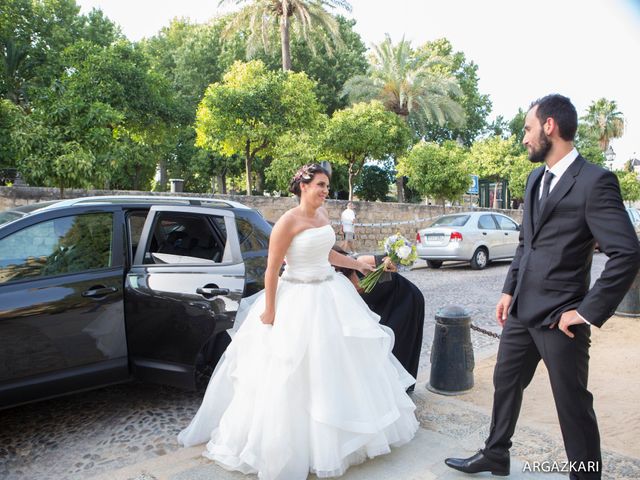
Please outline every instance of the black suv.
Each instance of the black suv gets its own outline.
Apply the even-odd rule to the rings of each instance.
[[[198,373],[215,365],[229,342],[226,330],[232,327],[240,300],[262,289],[271,226],[258,212],[238,203],[202,198],[139,196],[131,197],[114,196],[81,198],[34,204],[0,212],[0,408],[81,390],[129,380],[133,378],[186,388],[195,388]]]

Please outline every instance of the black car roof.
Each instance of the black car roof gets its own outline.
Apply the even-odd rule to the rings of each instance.
[[[139,207],[150,207],[154,205],[197,206],[215,208],[223,208],[237,210],[253,210],[242,203],[226,200],[202,197],[191,197],[142,195],[140,196],[104,196],[84,197],[56,200],[30,204],[16,207],[7,210],[4,212],[17,212],[16,219],[39,212],[55,210],[75,206],[106,205],[119,205],[132,208]]]

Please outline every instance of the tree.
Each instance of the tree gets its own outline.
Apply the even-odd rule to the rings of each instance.
[[[252,61],[248,63],[236,62],[227,73],[221,83],[215,83],[209,86],[198,108],[196,121],[197,145],[230,156],[235,154],[244,156],[247,194],[252,192],[253,163],[258,154],[263,157],[268,155],[280,136],[288,132],[298,132],[316,128],[321,118],[321,108],[315,96],[313,83],[304,73],[276,72],[268,71],[262,61]]]
[[[353,197],[354,180],[359,174],[366,160],[383,160],[389,157],[395,158],[406,151],[410,141],[410,133],[405,123],[396,115],[388,111],[380,101],[373,101],[369,103],[358,103],[349,108],[335,112],[329,121],[326,130],[325,149],[338,157],[339,162],[348,166],[349,191],[349,200]]]
[[[419,63],[429,65],[438,73],[455,78],[460,86],[460,93],[452,97],[464,110],[465,123],[448,120],[443,124],[430,122],[422,133],[422,137],[429,141],[441,142],[448,139],[459,141],[466,146],[470,146],[479,134],[485,131],[487,127],[487,118],[492,108],[492,103],[488,95],[480,93],[479,89],[478,66],[473,62],[468,62],[463,52],[455,52],[449,40],[443,38],[433,41],[427,42],[416,50],[416,57]]]
[[[109,182],[116,188],[131,188],[148,187],[155,168],[155,163],[167,131],[167,120],[172,107],[170,91],[162,79],[149,71],[142,53],[128,42],[123,40],[104,48],[82,40],[65,51],[64,60],[69,69],[47,89],[43,89],[39,98],[35,99],[33,112],[30,116],[35,126],[28,134],[31,140],[31,152],[21,165],[22,173],[33,182],[59,186],[62,194],[67,187],[105,186]]]
[[[352,102],[365,101],[379,99],[387,109],[397,115],[419,132],[430,123],[443,125],[448,121],[460,124],[464,122],[464,110],[453,98],[462,92],[455,77],[443,71],[438,71],[433,67],[444,60],[437,58],[431,58],[427,61],[419,61],[409,42],[403,39],[395,46],[388,35],[383,42],[374,46],[368,74],[353,77],[345,83],[344,92]],[[398,201],[403,202],[403,180],[401,176],[397,178]]]
[[[355,20],[346,19],[340,15],[336,17],[343,46],[332,51],[327,48],[322,32],[310,32],[307,38],[301,37],[293,31],[291,39],[292,63],[292,70],[298,72],[303,71],[317,83],[316,91],[319,101],[326,106],[326,114],[331,115],[336,109],[345,108],[348,104],[347,98],[341,94],[345,83],[349,78],[366,73],[368,64],[365,54],[367,49],[358,33],[354,31]],[[262,59],[270,69],[281,69],[281,59],[273,54],[264,53],[256,56]]]
[[[510,121],[509,120],[508,126],[510,134],[514,137],[514,141],[515,145],[519,147],[523,153],[526,149],[523,144],[524,134],[524,127],[526,115],[527,112],[520,108],[519,107],[518,111]]]
[[[85,16],[79,14],[80,9],[73,0],[0,0],[0,53],[2,57],[0,64],[0,94],[28,111],[31,98],[39,95],[38,90],[48,88],[56,79],[60,77],[68,66],[64,60],[64,50],[82,39],[101,46],[106,46],[122,37],[117,27],[98,10],[94,10]]]
[[[616,171],[616,175],[617,175],[620,186],[623,199],[628,202],[632,202],[640,200],[640,183],[635,172]]]
[[[515,145],[512,139],[504,139],[498,136],[495,136],[477,141],[472,145],[466,157],[466,163],[470,172],[482,178],[494,181],[508,178],[511,165],[512,165],[515,151]]]
[[[432,142],[421,141],[411,149],[408,155],[402,158],[399,163],[398,169],[401,174],[407,176],[409,186],[419,191],[422,195],[442,200],[443,209],[447,199],[452,201],[460,197],[470,186],[470,178],[464,162],[465,150],[454,141],[445,141],[442,145]]]
[[[515,143],[515,136],[506,139],[495,136],[474,142],[465,158],[466,167],[471,174],[475,174],[483,178],[497,181],[505,179],[509,180],[509,187],[513,196],[519,198],[524,197],[524,189],[528,175],[536,166],[528,160],[527,154],[523,150],[520,145]]]
[[[575,142],[576,147],[582,156],[590,162],[605,167],[605,157],[604,153],[601,149],[600,143],[598,138],[591,128],[583,122],[579,122]]]
[[[538,165],[529,161],[526,153],[522,153],[513,158],[508,175],[508,186],[513,198],[523,199],[525,194],[526,182],[529,175]]]
[[[15,168],[28,152],[30,145],[30,141],[25,135],[31,128],[28,116],[24,115],[22,110],[11,101],[4,99],[0,99],[0,169],[11,168]]]
[[[377,201],[375,200],[385,201],[389,190],[389,186],[392,180],[393,176],[389,170],[376,165],[364,165],[362,172],[355,186],[355,192],[359,198],[368,201]]]
[[[331,160],[331,157],[323,151],[323,142],[321,129],[311,131],[305,131],[296,133],[288,132],[279,137],[277,144],[273,150],[273,158],[269,166],[266,170],[266,177],[269,183],[276,191],[285,192],[288,190],[290,180],[299,168],[303,165],[314,162],[320,162],[324,160]]]
[[[340,7],[348,11],[351,9],[349,2],[341,0],[221,0],[220,4],[228,4],[245,5],[234,17],[227,27],[227,33],[249,29],[248,46],[250,52],[255,51],[257,46],[261,45],[267,49],[274,31],[277,27],[279,35],[282,57],[282,70],[287,71],[291,70],[290,28],[294,28],[301,37],[306,39],[310,31],[318,29],[323,32],[325,46],[331,51],[331,42],[339,45],[341,41],[337,20],[325,9]]]
[[[591,103],[592,104],[588,107],[586,115],[581,118],[586,124],[589,133],[595,136],[598,140],[600,148],[604,153],[607,149],[611,139],[620,138],[624,132],[624,119],[622,113],[617,110],[617,105],[615,101],[610,101],[604,98],[601,98]]]

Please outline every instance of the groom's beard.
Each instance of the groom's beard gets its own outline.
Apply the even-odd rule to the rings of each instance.
[[[528,158],[533,163],[541,163],[545,161],[546,157],[551,149],[552,143],[545,134],[544,131],[540,131],[539,144],[537,150],[530,150]]]

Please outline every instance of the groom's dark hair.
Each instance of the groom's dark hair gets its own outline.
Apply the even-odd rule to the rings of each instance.
[[[577,130],[578,120],[576,109],[568,97],[563,96],[559,94],[551,94],[534,101],[529,108],[530,110],[537,106],[536,116],[543,125],[549,117],[553,118],[558,126],[560,137],[564,140],[569,141],[573,141]]]

